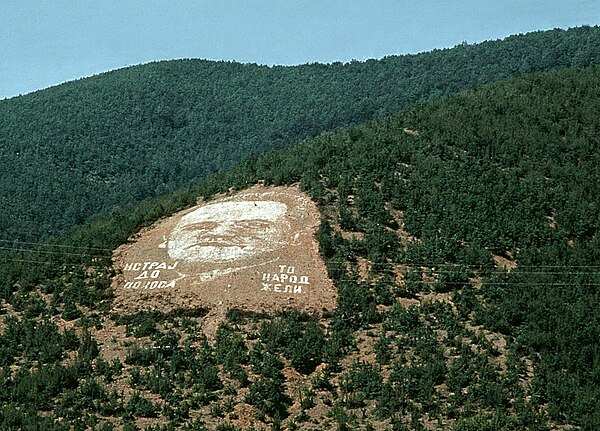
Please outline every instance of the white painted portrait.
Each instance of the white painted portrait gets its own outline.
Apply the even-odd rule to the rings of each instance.
[[[249,189],[203,202],[163,219],[146,229],[115,252],[115,264],[122,270],[115,277],[116,309],[135,312],[139,309],[178,309],[199,308],[218,309],[220,313],[229,308],[270,311],[290,307],[313,310],[332,309],[335,297],[335,289],[327,277],[327,271],[319,255],[319,248],[314,235],[321,223],[317,205],[297,186],[278,187],[257,185]]]
[[[276,251],[285,247],[297,246],[311,233],[314,226],[303,226],[309,200],[296,194],[272,191],[241,194],[207,203],[182,216],[160,247],[165,249],[170,259],[192,265],[201,271],[195,275],[201,280],[206,280],[238,271],[273,263],[279,260]]]
[[[275,250],[279,247],[285,245],[289,235],[290,226],[286,219],[287,205],[281,202],[267,200],[263,201],[221,202],[210,204],[199,208],[183,217],[173,230],[167,242],[168,256],[175,260],[183,260],[188,262],[209,263],[223,263],[237,261]]]

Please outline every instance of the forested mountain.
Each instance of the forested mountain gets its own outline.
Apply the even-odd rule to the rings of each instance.
[[[596,192],[600,186],[600,67],[533,74],[498,82],[335,133],[324,134],[293,147],[247,160],[240,168],[130,209],[120,210],[35,251],[0,255],[3,321],[0,341],[1,429],[145,429],[236,430],[243,417],[246,429],[537,430],[600,430],[600,195]],[[166,314],[159,311],[125,316],[111,314],[110,251],[141,228],[204,197],[246,187],[261,181],[272,185],[297,183],[317,201],[324,218],[318,235],[321,253],[339,292],[338,308],[330,316],[312,316],[291,312],[268,315],[230,311],[211,342],[202,337],[200,327],[205,310]],[[129,346],[125,361],[106,359],[114,345]],[[94,333],[107,326],[123,337],[99,342]]]
[[[312,64],[294,67],[275,67],[195,60],[160,62],[123,69],[0,102],[0,239],[38,242],[92,218],[170,191],[236,165],[247,157],[294,144],[299,140],[368,120],[488,82],[523,73],[573,66],[600,64],[600,28],[583,27],[566,31],[558,30],[509,37],[504,40],[425,53],[343,64]]]

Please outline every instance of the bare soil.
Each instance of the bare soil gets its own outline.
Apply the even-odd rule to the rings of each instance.
[[[113,313],[124,315],[153,310],[169,311],[204,308],[209,310],[204,326],[206,331],[213,332],[229,308],[267,313],[289,308],[318,313],[335,310],[336,290],[329,278],[324,264],[319,254],[315,233],[320,223],[320,215],[315,204],[297,186],[269,187],[258,185],[246,190],[206,202],[159,221],[139,233],[127,243],[115,250],[113,260],[117,274],[111,283],[115,293]],[[229,208],[249,208],[248,202],[261,207],[263,201],[284,203],[287,209],[285,217],[273,221],[278,238],[265,245],[266,237],[258,237],[246,219],[235,232],[241,238],[255,238],[256,254],[236,260],[216,261],[197,259],[173,258],[169,246],[175,243],[171,239],[191,217],[181,220],[187,215],[203,207],[212,206],[208,212],[205,207],[200,213],[218,213],[220,203]],[[235,223],[235,218],[244,218],[244,214],[234,215],[227,213],[227,223]],[[198,235],[203,237],[204,224],[197,224]]]

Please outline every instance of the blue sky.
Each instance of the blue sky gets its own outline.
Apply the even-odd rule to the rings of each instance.
[[[104,71],[155,60],[181,58],[200,58],[269,64],[285,64],[361,60],[454,46],[464,41],[473,43],[536,30],[600,24],[600,1],[596,0],[325,0],[95,0],[2,0],[0,7],[0,99],[13,96]]]

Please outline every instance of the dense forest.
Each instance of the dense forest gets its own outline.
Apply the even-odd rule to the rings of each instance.
[[[323,132],[337,130],[486,83],[520,74],[559,68],[600,64],[600,27],[584,27],[575,29],[537,32],[474,45],[463,44],[451,49],[358,62],[279,67],[195,60],[160,62],[122,69],[0,102],[0,241],[40,242],[88,221],[149,198],[170,192],[237,165],[250,156],[258,156],[272,149],[285,147]],[[20,249],[28,244],[12,245]]]
[[[323,134],[286,149],[247,159],[240,167],[132,207],[120,209],[33,250],[0,254],[0,329],[0,429],[197,430],[280,429],[393,430],[598,430],[600,426],[600,197],[596,191],[600,186],[600,67],[529,74],[491,84],[337,132]],[[210,341],[201,332],[205,309],[125,315],[111,314],[111,251],[145,225],[214,195],[257,184],[299,184],[318,203],[323,219],[317,237],[328,271],[338,290],[339,302],[333,315],[321,316],[288,311],[267,315],[231,310]],[[119,339],[98,339],[106,326],[125,334]],[[106,356],[112,345],[128,349],[124,358]]]

